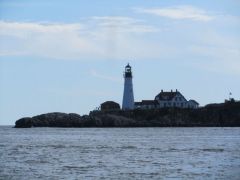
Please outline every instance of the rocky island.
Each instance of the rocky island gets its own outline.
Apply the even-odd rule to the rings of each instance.
[[[124,110],[116,110],[96,111],[92,111],[87,115],[80,116],[80,115],[73,113],[69,113],[69,114],[57,112],[38,115],[33,117],[27,117],[19,119],[15,123],[15,128],[45,127],[73,127],[77,128],[96,127],[240,127],[240,102],[226,102],[219,104],[210,104],[200,108],[196,109],[168,108],[154,109],[142,110],[144,109]]]
[[[140,102],[134,102],[132,77],[132,69],[129,64],[125,67],[124,78],[124,88],[122,110],[117,102],[107,101],[101,104],[101,107],[94,111],[92,111],[87,115],[80,116],[80,115],[73,113],[67,114],[58,112],[43,114],[32,117],[27,117],[19,119],[15,123],[15,128],[44,127],[240,127],[240,101],[236,101],[232,98],[220,104],[210,104],[199,108],[199,103],[192,99],[188,100],[176,89],[176,91],[172,90],[168,92],[163,90],[151,100],[143,100]]]

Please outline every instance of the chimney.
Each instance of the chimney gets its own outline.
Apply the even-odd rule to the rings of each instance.
[[[163,90],[160,91],[163,92]]]
[[[171,91],[172,92],[173,92],[172,88]]]
[[[177,92],[178,92],[177,88],[176,91]]]

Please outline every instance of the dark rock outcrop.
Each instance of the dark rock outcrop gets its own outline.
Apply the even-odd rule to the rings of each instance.
[[[84,126],[84,120],[85,118],[80,116],[80,115],[72,113],[68,114],[64,113],[55,112],[53,113],[49,113],[36,116],[35,116],[31,118],[28,117],[19,119],[15,123],[15,127],[19,128],[24,127],[80,127]]]
[[[15,123],[15,127],[20,128],[28,128],[32,127],[32,118],[28,117],[24,117],[26,118],[22,118],[16,121]]]
[[[240,102],[229,102],[231,103],[215,104],[208,105],[202,108],[196,109],[162,108],[164,109],[146,110],[140,110],[124,111],[120,110],[110,111],[92,111],[89,115],[81,116],[77,114],[72,113],[68,114],[64,113],[49,113],[36,116],[29,118],[22,118],[16,121],[15,126],[17,128],[40,127],[240,127]]]

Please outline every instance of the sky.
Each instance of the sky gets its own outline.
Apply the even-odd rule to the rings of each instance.
[[[240,0],[203,0],[199,1],[191,0],[123,0],[119,1],[109,0],[20,0],[0,0],[0,125],[13,125],[17,119],[50,112],[59,112],[87,114],[105,101],[112,100],[122,104],[123,90],[123,71],[127,63],[131,64],[133,72],[133,85],[135,101],[152,100],[161,90],[168,91],[177,89],[184,95],[187,100],[194,99],[199,102],[201,106],[211,103],[220,103],[229,98],[230,91],[233,98],[240,100]]]

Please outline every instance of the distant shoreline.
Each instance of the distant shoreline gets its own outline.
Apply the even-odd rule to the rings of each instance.
[[[138,109],[126,111],[121,110],[103,111],[93,111],[86,115],[80,116],[79,114],[71,113],[69,114],[57,112],[44,114],[32,117],[25,117],[20,119],[15,122],[15,128],[47,127],[77,128],[110,128],[117,127],[115,128],[134,127],[240,127],[240,102],[225,102],[227,103],[215,104],[209,104],[204,107],[196,109],[167,108],[147,110],[142,110]]]

